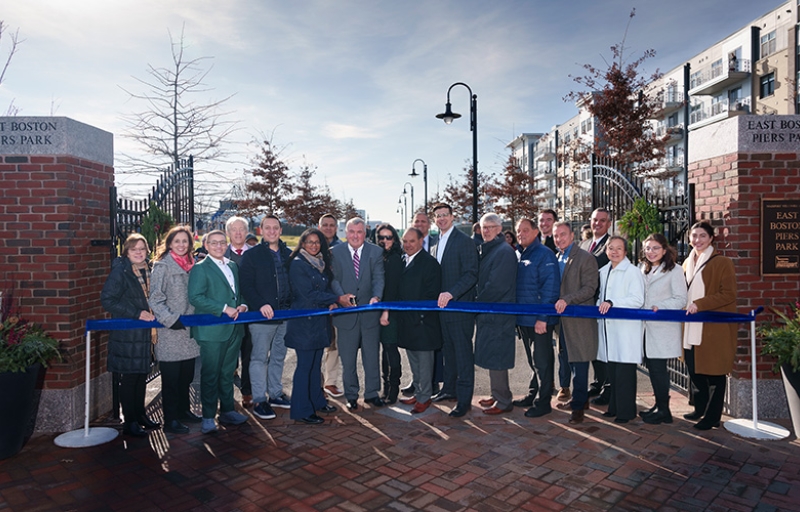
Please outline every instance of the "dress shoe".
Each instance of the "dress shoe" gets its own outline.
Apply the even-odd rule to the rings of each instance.
[[[432,397],[432,401],[435,402],[452,401],[456,401],[457,397],[454,395],[449,393],[441,392]]]
[[[413,382],[412,383],[405,387],[400,389],[400,391],[404,396],[409,397],[414,396],[415,392],[415,388]]]
[[[648,424],[652,424],[657,425],[663,423],[671,424],[673,420],[671,413],[668,409],[664,411],[660,409],[652,413],[642,416],[644,422]]]
[[[642,411],[639,411],[639,415],[642,419],[643,418],[656,412],[658,408],[657,409],[657,405],[653,405],[650,409]]]
[[[610,400],[610,398],[602,394],[591,400],[591,403],[598,406],[604,406],[609,404]]]
[[[182,416],[180,419],[185,423],[201,423],[202,421],[202,417],[196,415],[190,411],[186,411]]]
[[[579,409],[577,410],[573,410],[571,414],[570,418],[568,422],[571,424],[578,424],[583,422],[585,414],[583,409]]]
[[[322,417],[315,415],[317,414],[311,414],[313,415],[297,420],[299,421],[306,424],[312,425],[316,425],[324,423],[324,419]]]
[[[399,393],[399,387],[396,385],[390,385],[389,391],[385,400],[386,404],[393,404],[397,402]]]
[[[606,417],[615,417],[616,415],[616,413],[613,413],[609,411],[607,411],[601,414],[603,415],[601,416]]]
[[[528,395],[523,398],[516,400],[512,400],[512,405],[516,407],[532,407],[535,399],[534,395]]]
[[[684,419],[691,420],[698,420],[702,418],[703,417],[703,413],[699,411],[695,410],[694,412],[685,414],[683,415]]]
[[[493,405],[491,408],[485,409],[482,411],[484,414],[491,415],[496,415],[513,411],[513,406],[509,406],[508,408],[504,409],[498,408],[497,406]]]
[[[148,432],[141,427],[138,422],[129,422],[124,424],[123,430],[123,434],[134,437],[148,437]]]
[[[630,421],[629,419],[621,418],[615,418],[614,423],[619,424],[625,424],[629,422]]]
[[[253,400],[252,395],[242,395],[242,406],[246,408],[252,407],[253,405]]]
[[[571,402],[561,403],[557,403],[556,406],[558,409],[565,410],[573,410],[573,401],[569,401]],[[589,404],[588,399],[584,404],[582,408],[584,410],[588,410],[589,408]]]
[[[720,428],[720,421],[711,421],[707,419],[704,419],[692,426],[696,429],[703,431],[711,430],[713,428]]]
[[[366,398],[365,397],[364,402],[369,404],[375,407],[382,407],[386,405],[384,401],[378,396],[370,398]]]
[[[549,403],[545,404],[536,404],[536,406],[530,408],[523,414],[529,418],[535,418],[543,416],[551,413],[552,409]]]
[[[590,397],[594,397],[599,396],[602,392],[602,386],[597,386],[593,384],[594,385],[590,385],[590,387],[588,391],[588,396]]]
[[[183,424],[177,420],[172,420],[164,426],[164,431],[169,433],[178,434],[185,434],[190,432],[189,427]]]
[[[432,402],[433,401],[429,400],[425,402],[417,402],[410,412],[412,414],[419,414],[425,412],[430,406]]]
[[[327,414],[333,413],[337,411],[337,409],[334,405],[326,404],[325,406],[317,410],[317,412],[319,412]]]
[[[496,400],[492,397],[487,398],[479,400],[479,405],[486,408],[491,407],[495,404]]]
[[[400,399],[399,401],[401,404],[408,405],[413,405],[417,403],[416,399],[413,395],[412,397]]]
[[[338,398],[344,396],[344,392],[339,389],[336,385],[326,385],[328,386],[324,386],[325,393],[334,398]]]
[[[348,400],[346,406],[348,410],[352,411],[356,411],[358,408],[358,404],[357,400],[353,399],[355,400]]]
[[[157,429],[161,427],[161,423],[153,421],[145,415],[140,418],[138,422],[140,425],[146,429]]]
[[[450,411],[449,416],[452,417],[461,417],[465,416],[470,409],[471,407],[467,405],[467,406],[458,405]]]
[[[571,397],[571,392],[570,388],[566,387],[562,387],[559,391],[557,395],[557,401],[562,402],[566,402],[570,401]]]

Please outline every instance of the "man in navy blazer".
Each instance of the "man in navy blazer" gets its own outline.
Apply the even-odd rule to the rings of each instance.
[[[345,307],[361,304],[372,304],[380,301],[383,294],[384,278],[383,249],[371,243],[365,242],[366,227],[363,219],[356,217],[349,220],[346,225],[346,244],[339,244],[331,249],[334,280],[331,287],[335,293],[340,296],[339,305]],[[360,346],[365,379],[364,401],[376,407],[385,405],[379,395],[381,384],[380,370],[379,311],[334,315],[333,324],[337,328],[339,354],[342,362],[344,390],[348,409],[355,410],[360,389],[357,372],[357,354]]]
[[[431,249],[431,253],[441,265],[442,275],[442,290],[438,299],[438,307],[445,308],[450,301],[474,301],[479,265],[477,249],[474,241],[455,227],[452,206],[440,202],[433,209],[436,224],[440,231],[438,242]],[[470,410],[474,389],[474,354],[473,349],[474,315],[470,313],[451,313],[440,314],[440,321],[442,326],[444,366],[444,382],[441,392],[434,397],[433,401],[457,400],[457,405],[449,414],[453,417],[462,417]]]

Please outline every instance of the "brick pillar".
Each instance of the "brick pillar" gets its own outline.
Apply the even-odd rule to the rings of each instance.
[[[113,134],[64,117],[34,118],[0,118],[0,276],[0,288],[13,286],[22,316],[38,323],[61,342],[62,362],[53,364],[44,374],[38,406],[37,431],[67,431],[82,426],[84,413],[85,353],[85,323],[87,319],[105,317],[99,300],[100,292],[110,269],[109,248],[91,245],[91,240],[109,239],[109,187],[113,185]],[[105,371],[106,349],[105,336],[95,332],[93,336],[92,365],[92,418],[110,409],[111,376]]]
[[[695,183],[697,220],[710,220],[720,234],[715,243],[716,249],[736,263],[739,312],[746,313],[758,307],[783,309],[788,301],[792,303],[800,297],[800,274],[778,275],[761,275],[761,199],[800,199],[800,137],[795,126],[800,126],[800,116],[754,116],[746,115],[725,120],[691,132],[690,148],[698,148],[690,153],[689,181]],[[737,417],[752,416],[750,325],[741,325],[735,365],[729,383],[728,402],[730,414]],[[789,417],[780,374],[773,372],[774,359],[758,355],[756,360],[759,418]],[[759,322],[774,320],[768,309],[759,318]],[[757,352],[761,344],[757,338]]]

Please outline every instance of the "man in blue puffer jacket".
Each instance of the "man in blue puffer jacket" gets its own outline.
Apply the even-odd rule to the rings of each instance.
[[[529,407],[524,416],[534,418],[551,413],[551,399],[553,390],[554,368],[553,330],[558,321],[557,317],[541,315],[518,315],[517,324],[526,352],[528,363],[533,373],[530,381],[528,393],[524,398],[513,401],[514,406]],[[518,223],[516,229],[518,240],[523,249],[518,265],[517,277],[516,300],[518,304],[553,305],[558,300],[560,291],[560,272],[558,263],[554,252],[540,243],[538,226],[534,220],[523,218]]]

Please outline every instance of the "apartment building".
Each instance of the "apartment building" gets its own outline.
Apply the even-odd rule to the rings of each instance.
[[[665,158],[659,167],[648,175],[646,186],[670,195],[684,193],[684,171],[692,161],[691,133],[732,117],[746,114],[765,115],[800,114],[800,44],[798,36],[798,7],[800,0],[789,0],[667,72],[645,92],[649,95],[658,95],[663,106],[658,118],[652,120],[655,135],[667,137]],[[602,138],[591,115],[578,103],[578,114],[541,135],[534,143],[531,173],[550,176],[555,189],[548,188],[546,194],[536,200],[555,208],[565,218],[582,218],[591,206],[591,177],[589,167],[576,164],[571,155],[579,145],[593,144]]]

